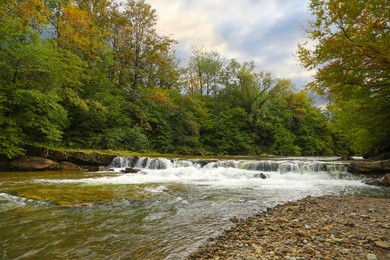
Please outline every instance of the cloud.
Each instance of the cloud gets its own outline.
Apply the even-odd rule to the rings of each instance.
[[[304,41],[303,34],[300,28],[305,26],[310,14],[307,8],[308,0],[226,0],[163,0],[146,0],[157,12],[158,18],[158,29],[162,34],[170,36],[179,42],[177,49],[178,54],[183,60],[189,57],[192,46],[203,47],[208,50],[214,50],[218,52],[224,57],[229,59],[234,58],[240,61],[255,61],[258,69],[270,71],[274,76],[291,79],[299,87],[307,82],[311,74],[300,67],[294,55],[298,43]]]

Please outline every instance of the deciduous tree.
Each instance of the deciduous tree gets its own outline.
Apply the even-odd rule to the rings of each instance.
[[[320,93],[327,93],[333,105],[331,107],[335,117],[333,123],[335,129],[339,129],[338,134],[343,135],[348,139],[351,146],[355,152],[364,154],[377,151],[390,146],[390,111],[388,107],[390,100],[390,36],[389,29],[390,6],[386,1],[380,0],[339,1],[335,0],[311,0],[310,9],[314,17],[306,30],[311,41],[298,46],[298,56],[303,65],[309,69],[316,69],[314,80],[309,84],[310,88]],[[364,146],[356,143],[364,143]]]

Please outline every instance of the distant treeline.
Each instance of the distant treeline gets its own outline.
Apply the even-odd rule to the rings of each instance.
[[[200,49],[194,49],[188,63],[180,66],[173,50],[175,40],[161,35],[156,30],[157,15],[150,5],[142,1],[129,1],[124,6],[108,0],[12,0],[1,2],[0,23],[0,154],[10,158],[23,154],[23,146],[28,144],[51,147],[128,150],[135,151],[155,151],[167,153],[202,154],[224,154],[241,155],[267,153],[281,155],[325,155],[350,153],[345,137],[328,126],[333,114],[321,112],[313,103],[305,91],[297,91],[289,80],[275,78],[270,73],[256,70],[253,62],[240,62],[223,58],[217,52]]]

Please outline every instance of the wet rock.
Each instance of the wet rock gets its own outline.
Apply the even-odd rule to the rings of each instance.
[[[98,171],[110,171],[111,169],[109,167],[105,166],[98,166]]]
[[[208,164],[213,162],[217,162],[219,160],[208,160],[204,159],[206,160],[200,160],[194,161],[194,162],[202,167],[203,167]]]
[[[24,171],[33,171],[46,170],[50,168],[55,166],[57,164],[53,161],[45,158],[30,156],[24,156],[22,157],[11,161],[10,165],[12,169]]]
[[[125,168],[124,173],[137,173],[141,170],[137,169],[128,167],[129,168]]]
[[[383,160],[379,161],[355,161],[351,163],[350,167],[350,171],[356,173],[375,173],[386,172],[390,172],[390,160]]]
[[[88,165],[84,165],[82,166],[83,170],[90,172],[95,172],[99,171],[99,166],[92,165],[94,166]]]
[[[339,197],[327,196],[320,198],[307,198],[297,202],[293,202],[270,209],[265,212],[243,220],[237,220],[231,230],[223,235],[214,239],[209,251],[199,251],[196,257],[189,257],[193,259],[244,259],[254,254],[259,259],[366,259],[369,254],[373,255],[378,259],[390,259],[390,252],[382,246],[388,246],[389,228],[382,228],[383,224],[387,226],[390,209],[388,205],[388,199],[383,199],[363,197]]]
[[[300,236],[301,237],[310,237],[310,234],[302,230],[298,230],[296,233],[296,235]]]
[[[61,162],[56,164],[54,164],[51,168],[50,166],[50,170],[63,171],[82,171],[83,169],[83,168],[77,165],[70,162],[64,161]]]
[[[390,244],[386,242],[382,241],[376,241],[374,242],[376,246],[386,249],[390,249]]]
[[[390,187],[390,174],[385,174],[387,175],[382,176],[378,178],[379,177],[369,179],[364,181],[365,184],[379,186],[385,186]]]
[[[256,178],[266,179],[268,177],[263,173],[258,173],[253,176]]]
[[[74,152],[73,152],[69,153],[69,158],[71,158],[71,161],[77,163],[95,165],[109,165],[116,156],[112,155],[97,153]]]
[[[387,174],[379,180],[380,185],[386,186],[390,186],[390,174]]]
[[[244,259],[247,260],[256,260],[258,259],[254,256],[248,256]]]
[[[261,255],[263,254],[263,250],[261,248],[257,248],[255,251],[256,254]]]

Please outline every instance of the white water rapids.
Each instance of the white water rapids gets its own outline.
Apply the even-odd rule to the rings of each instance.
[[[247,217],[278,204],[311,196],[349,194],[373,194],[381,196],[388,196],[388,191],[380,188],[367,185],[358,177],[348,173],[348,162],[339,161],[335,158],[288,158],[257,160],[214,160],[129,157],[116,157],[110,165],[111,172],[82,173],[60,172],[48,172],[12,173],[0,174],[0,223],[1,259],[33,258],[38,259],[68,258],[85,259],[105,258],[126,259],[183,259],[209,238],[220,233],[222,229],[229,226],[231,217]],[[137,173],[121,173],[127,168],[137,169]]]
[[[136,173],[122,175],[115,177],[99,178],[94,180],[95,183],[127,184],[158,183],[169,183],[173,182],[177,183],[197,185],[204,185],[229,188],[246,187],[270,189],[276,188],[293,189],[310,189],[320,185],[335,186],[364,186],[364,184],[357,178],[348,173],[348,165],[346,162],[328,161],[324,157],[322,161],[318,158],[314,158],[303,160],[264,160],[257,161],[239,160],[189,160],[175,159],[171,160],[164,158],[130,157],[116,157],[109,167],[116,172],[124,172],[126,168],[133,168],[140,171]]]

